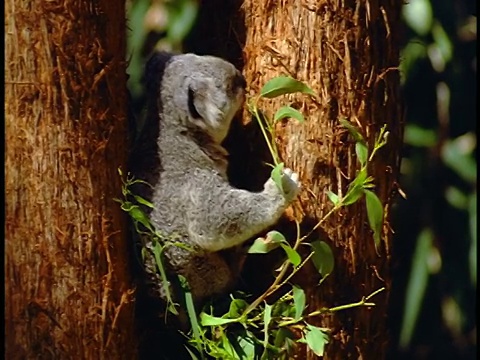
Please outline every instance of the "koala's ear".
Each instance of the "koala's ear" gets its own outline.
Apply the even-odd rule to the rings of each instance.
[[[218,91],[212,79],[207,78],[200,79],[195,79],[188,85],[188,109],[192,118],[196,119],[200,119],[211,124],[215,124],[221,116],[221,112],[215,103],[213,96]]]
[[[188,90],[188,108],[190,115],[191,116],[195,119],[199,119],[202,118],[202,117],[197,110],[195,106],[195,94],[192,88],[189,85]]]

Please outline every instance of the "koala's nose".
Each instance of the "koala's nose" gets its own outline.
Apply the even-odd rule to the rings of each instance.
[[[240,88],[244,90],[246,89],[246,83],[245,79],[241,73],[239,71],[234,77],[233,82],[233,86],[235,89]]]

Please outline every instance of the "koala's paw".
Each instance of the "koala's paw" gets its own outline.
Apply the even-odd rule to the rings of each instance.
[[[285,197],[289,202],[294,200],[300,192],[301,186],[298,174],[294,172],[288,168],[284,168],[282,176],[282,185]]]

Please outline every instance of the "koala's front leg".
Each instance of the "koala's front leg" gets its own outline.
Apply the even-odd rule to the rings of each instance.
[[[202,183],[197,188],[190,191],[190,201],[186,216],[186,221],[190,238],[198,246],[208,251],[217,251],[238,245],[272,225],[278,220],[286,208],[296,197],[300,190],[298,175],[289,169],[284,169],[282,176],[283,193],[271,178],[265,183],[263,192],[257,193],[233,188],[225,180],[218,176],[212,177],[210,173],[198,174],[196,179]]]

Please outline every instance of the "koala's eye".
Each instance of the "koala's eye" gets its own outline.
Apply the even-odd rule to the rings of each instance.
[[[245,89],[246,87],[246,82],[243,76],[239,73],[238,73],[234,76],[232,84],[233,85],[233,89],[237,89],[240,88]]]

